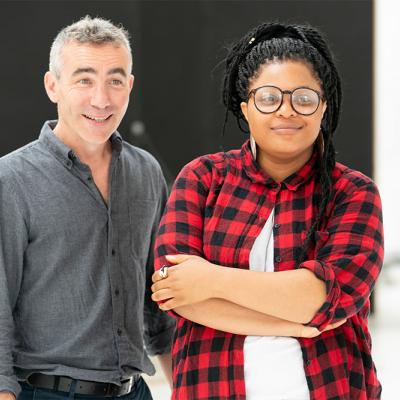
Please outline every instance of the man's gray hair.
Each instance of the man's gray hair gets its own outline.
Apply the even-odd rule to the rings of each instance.
[[[132,66],[132,57],[128,31],[121,26],[114,25],[111,21],[100,18],[93,18],[87,15],[84,18],[62,29],[53,41],[50,52],[49,69],[59,80],[61,65],[61,53],[64,46],[71,41],[75,41],[84,44],[95,44],[99,45],[109,43],[118,46],[124,46],[128,51],[130,59],[130,63]]]

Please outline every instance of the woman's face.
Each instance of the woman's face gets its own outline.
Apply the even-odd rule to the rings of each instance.
[[[312,153],[313,145],[319,134],[321,122],[326,108],[326,103],[321,100],[317,109],[312,115],[301,115],[292,108],[289,94],[284,94],[282,105],[278,110],[268,114],[261,113],[255,106],[254,95],[250,95],[249,102],[241,102],[241,109],[249,125],[251,135],[253,136],[257,145],[257,159],[259,163],[263,160],[279,164],[286,163],[307,162]],[[306,87],[322,93],[322,89],[318,81],[313,75],[309,66],[301,61],[280,61],[269,63],[261,66],[256,77],[249,81],[249,91],[267,85],[278,87],[283,91],[291,91],[297,88]],[[304,100],[300,98],[300,103]]]

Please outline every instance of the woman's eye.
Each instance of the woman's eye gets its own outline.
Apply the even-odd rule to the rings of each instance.
[[[297,96],[294,100],[295,103],[301,105],[306,105],[314,103],[313,99],[311,97],[304,95],[302,96]]]
[[[271,94],[272,95],[270,95],[267,94],[260,97],[259,101],[264,104],[274,104],[278,102],[279,100],[280,99],[276,96]]]

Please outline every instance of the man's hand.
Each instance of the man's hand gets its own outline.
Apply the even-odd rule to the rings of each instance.
[[[7,392],[0,392],[0,400],[16,400],[16,398],[13,393]]]
[[[319,331],[317,328],[301,325],[299,334],[297,337],[309,338],[313,338],[318,336],[323,332],[335,329],[343,324],[348,320],[344,319],[332,324],[327,325],[325,329],[323,331]]]

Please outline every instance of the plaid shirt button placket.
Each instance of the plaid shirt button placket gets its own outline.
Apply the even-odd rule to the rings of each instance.
[[[312,339],[299,339],[303,353],[305,370],[311,399],[331,399],[368,400],[380,398],[381,388],[371,356],[370,338],[368,330],[369,297],[381,269],[383,257],[383,240],[381,206],[378,190],[369,178],[338,163],[333,172],[334,195],[328,205],[323,224],[316,233],[305,260],[300,266],[296,265],[296,258],[318,209],[320,198],[316,153],[302,168],[279,185],[261,171],[253,159],[248,141],[239,150],[200,157],[183,168],[174,185],[160,226],[155,248],[156,255],[155,266],[157,270],[166,263],[165,254],[185,253],[201,256],[216,264],[248,270],[250,250],[270,213],[274,210],[274,237],[275,271],[291,270],[298,267],[310,269],[327,284],[327,300],[309,324],[321,330],[327,325],[346,317],[347,323],[341,327]],[[202,399],[235,400],[245,399],[244,365],[243,350],[244,336],[230,334],[205,327],[175,315],[177,319],[177,329],[173,346],[174,400]]]

